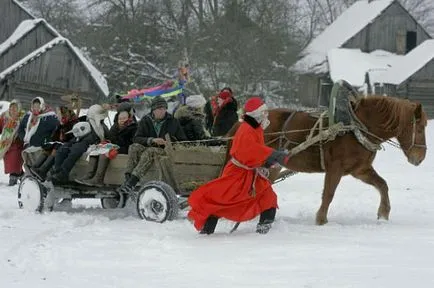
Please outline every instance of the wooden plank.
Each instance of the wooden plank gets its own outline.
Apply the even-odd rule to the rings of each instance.
[[[216,178],[220,175],[221,166],[198,165],[190,164],[175,164],[174,171],[175,176],[176,180],[180,183],[187,181],[204,180],[208,181]]]
[[[226,156],[226,152],[213,152],[210,150],[203,150],[205,151],[200,150],[196,151],[192,150],[175,150],[173,154],[173,158],[172,159],[175,164],[188,164],[207,165],[222,166],[225,160]],[[200,149],[205,149],[208,147],[200,147]]]
[[[175,188],[178,184],[181,186],[186,184],[184,183],[195,182],[205,183],[218,177],[224,162],[222,160],[218,166],[215,162],[210,161],[212,164],[205,164],[208,160],[200,163],[189,162],[174,163],[172,172],[174,180],[172,179],[164,173],[164,179],[160,179],[160,175],[157,163],[151,167],[147,174],[143,177],[148,181],[155,180],[163,180]],[[119,154],[116,158],[110,161],[104,180],[104,184],[119,185],[123,183],[125,170],[128,160],[128,155]],[[89,168],[89,162],[85,161],[85,156],[82,156],[75,165],[70,174],[70,180],[81,178],[86,174]],[[158,163],[159,164],[167,165],[167,163]],[[179,152],[186,152],[184,151],[176,151]],[[186,155],[190,155],[188,152]]]

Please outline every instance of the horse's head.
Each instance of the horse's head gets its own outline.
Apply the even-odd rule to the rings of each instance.
[[[427,147],[426,145],[425,128],[427,125],[427,117],[423,109],[421,104],[417,103],[411,103],[411,112],[410,121],[407,120],[403,126],[400,133],[396,137],[402,149],[408,160],[408,162],[416,166],[417,166],[425,159]]]

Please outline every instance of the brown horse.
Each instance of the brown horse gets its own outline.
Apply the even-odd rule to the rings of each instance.
[[[371,151],[366,148],[358,141],[353,132],[348,132],[320,145],[316,143],[303,151],[291,156],[286,168],[293,171],[311,173],[325,173],[325,178],[321,205],[316,215],[316,224],[321,225],[328,223],[327,217],[329,206],[332,201],[337,187],[342,177],[346,175],[350,175],[364,182],[373,186],[379,191],[381,199],[377,214],[378,219],[383,218],[388,220],[391,208],[388,193],[388,186],[385,180],[379,176],[372,166],[373,161],[376,155],[376,151]],[[420,104],[397,98],[380,96],[369,96],[351,104],[354,114],[365,127],[361,131],[372,143],[380,144],[396,137],[402,150],[410,163],[417,166],[424,160],[426,154],[425,129],[427,122],[427,117]],[[318,119],[307,112],[301,111],[294,111],[280,108],[269,110],[270,125],[265,132],[265,140],[268,145],[276,149],[283,148],[290,150],[299,144],[304,142]],[[234,135],[239,124],[235,124],[228,136]]]

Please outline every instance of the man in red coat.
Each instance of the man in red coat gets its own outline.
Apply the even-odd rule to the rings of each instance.
[[[283,165],[287,163],[289,155],[284,152],[278,151],[266,146],[264,142],[264,130],[269,124],[267,107],[260,97],[252,97],[246,103],[244,109],[243,122],[234,136],[230,154],[232,158],[225,167],[222,176],[200,187],[191,194],[188,201],[192,209],[187,215],[194,223],[195,228],[203,234],[212,234],[217,224],[218,218],[222,217],[233,221],[240,222],[250,220],[260,214],[260,219],[255,232],[263,234],[268,232],[275,217],[277,205],[277,196],[273,190],[264,172],[263,166],[268,168],[276,163]]]

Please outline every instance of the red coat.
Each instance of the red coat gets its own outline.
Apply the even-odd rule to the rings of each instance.
[[[188,217],[194,221],[194,225],[197,230],[201,230],[210,215],[221,217],[234,221],[239,222],[250,220],[254,218],[262,212],[271,208],[277,208],[277,197],[273,190],[269,181],[265,178],[259,175],[255,178],[256,171],[240,167],[229,161],[225,167],[222,176],[200,187],[191,194],[188,201],[192,209],[188,212]],[[271,154],[273,150],[272,148],[265,146],[264,139],[263,130],[260,126],[256,129],[245,122],[240,126],[233,139],[233,145],[230,151],[230,155],[243,165],[252,168],[257,168],[262,166],[265,161]],[[252,196],[252,187],[253,183],[255,188],[255,196]]]
[[[7,174],[15,173],[16,174],[20,174],[24,171],[22,170],[23,160],[21,154],[23,150],[23,143],[18,139],[16,139],[5,154],[3,159],[4,161],[4,173]]]
[[[21,155],[23,148],[23,142],[15,135],[10,145],[7,149],[3,156],[4,166],[4,173],[9,174],[13,173],[16,174],[20,174],[24,171],[22,170],[23,160]],[[0,133],[4,131],[7,120],[3,113],[0,117]],[[19,124],[19,121],[16,123]]]

